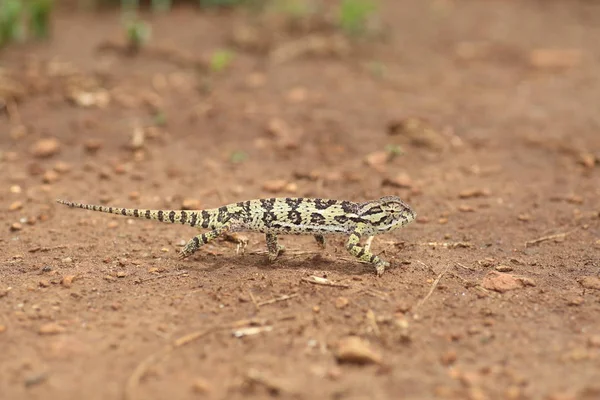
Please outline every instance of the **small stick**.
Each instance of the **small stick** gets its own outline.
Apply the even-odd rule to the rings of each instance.
[[[219,328],[210,328],[206,330],[194,332],[179,338],[159,351],[145,358],[134,370],[128,379],[126,384],[124,396],[124,400],[132,400],[136,398],[135,393],[139,385],[140,381],[146,373],[150,365],[162,359],[175,349],[192,342],[220,329],[226,329],[223,327]]]
[[[253,294],[249,289],[248,291],[249,295],[257,311],[259,310],[260,306],[256,300],[256,299]]]
[[[556,239],[563,239],[569,234],[573,232],[574,231],[569,231],[571,232],[567,232],[561,233],[545,236],[525,242],[525,247],[527,247],[535,245],[541,243],[545,241]]]
[[[462,267],[460,268],[466,269],[472,271],[476,271],[476,269],[468,267],[458,262],[455,262],[457,266]]]
[[[378,327],[375,315],[372,309],[369,309],[366,313],[366,318],[367,320],[371,326],[375,335],[379,338],[381,334],[379,327]]]
[[[68,248],[68,246],[66,245],[58,245],[60,246],[46,247],[38,247],[32,248],[28,250],[30,253],[41,252],[46,252],[55,250]]]
[[[448,270],[450,266],[448,265],[437,277],[434,281],[429,291],[425,297],[415,306],[413,310],[413,314],[415,314],[418,308],[420,308],[429,298],[432,294],[435,289],[438,285],[443,276],[445,275]]]
[[[262,306],[277,303],[275,302],[285,301],[293,298],[298,297],[299,293],[294,293],[296,294],[286,295],[282,296],[278,298],[274,298],[269,300],[263,301],[257,304],[258,307]]]
[[[317,279],[303,278],[305,277],[301,278],[301,281],[307,282],[313,284],[326,286],[337,287],[346,288],[350,288],[350,285],[337,283],[332,282],[328,280],[321,278]],[[319,278],[314,276],[311,278]]]
[[[378,291],[374,289],[368,288],[369,289],[365,289],[364,292],[365,293],[374,297],[378,298],[383,301],[388,301],[389,299],[389,294],[379,291]]]
[[[275,394],[280,394],[286,392],[293,395],[295,391],[285,382],[266,375],[263,373],[253,368],[247,371],[246,375],[246,379],[249,383],[253,383],[262,385],[271,392]]]
[[[154,280],[172,277],[187,275],[189,274],[188,271],[181,271],[181,272],[170,274],[159,275],[143,279],[137,280],[138,281],[134,282],[139,284]]]

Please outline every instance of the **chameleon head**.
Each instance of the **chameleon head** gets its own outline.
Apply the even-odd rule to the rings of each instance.
[[[377,232],[386,232],[394,230],[410,223],[415,220],[416,214],[410,207],[397,196],[386,196],[377,200],[365,203],[360,209],[359,213],[361,217],[370,221]]]

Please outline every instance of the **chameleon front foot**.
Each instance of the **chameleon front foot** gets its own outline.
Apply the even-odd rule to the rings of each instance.
[[[386,261],[380,260],[375,265],[376,273],[378,277],[382,276],[386,268],[390,266],[390,263]]]
[[[199,243],[198,239],[195,237],[190,240],[187,243],[184,247],[179,254],[179,259],[183,259],[188,257],[197,251],[199,247]]]
[[[269,249],[268,256],[268,260],[269,262],[273,262],[277,259],[279,255],[284,253],[286,249],[285,246],[279,245],[277,245],[277,247],[275,251],[271,251],[271,249]]]

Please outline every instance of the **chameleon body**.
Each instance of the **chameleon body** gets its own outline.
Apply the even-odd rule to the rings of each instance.
[[[322,248],[325,244],[324,235],[336,234],[349,236],[345,248],[360,261],[367,262],[374,266],[378,275],[381,275],[389,264],[360,244],[361,238],[385,233],[401,227],[413,221],[417,214],[397,196],[387,196],[373,201],[357,202],[324,199],[296,198],[278,198],[258,199],[235,203],[212,209],[200,210],[159,210],[133,209],[84,204],[58,200],[58,203],[72,207],[170,223],[179,223],[209,230],[190,239],[181,252],[181,258],[190,256],[200,247],[226,232],[249,231],[265,233],[269,260],[273,262],[284,249],[277,242],[277,234],[312,234]]]

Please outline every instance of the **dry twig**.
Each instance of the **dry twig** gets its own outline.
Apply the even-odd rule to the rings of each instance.
[[[573,232],[574,231],[570,231],[568,232],[560,233],[541,237],[536,239],[530,240],[525,242],[525,247],[529,247],[549,240],[559,240],[563,239],[569,234]]]
[[[278,298],[274,298],[269,300],[263,301],[257,304],[257,307],[264,306],[264,305],[273,304],[277,302],[284,301],[297,297],[298,297],[299,293],[294,293],[296,294],[286,295],[282,296]]]
[[[301,281],[307,282],[313,284],[326,286],[337,287],[346,288],[350,288],[350,285],[332,282],[324,278],[316,277],[317,276],[312,276],[309,278],[301,278]]]
[[[413,314],[416,314],[416,312],[429,298],[432,294],[442,278],[446,273],[450,267],[449,264],[437,277],[432,284],[432,285],[429,291],[425,297],[417,303],[413,310]]]
[[[181,337],[157,352],[152,354],[144,359],[134,370],[128,379],[126,384],[124,396],[125,400],[132,400],[136,398],[136,392],[141,380],[151,365],[161,360],[174,350],[201,338],[211,333],[226,328],[224,327],[218,328],[214,327],[201,331],[197,331]]]

